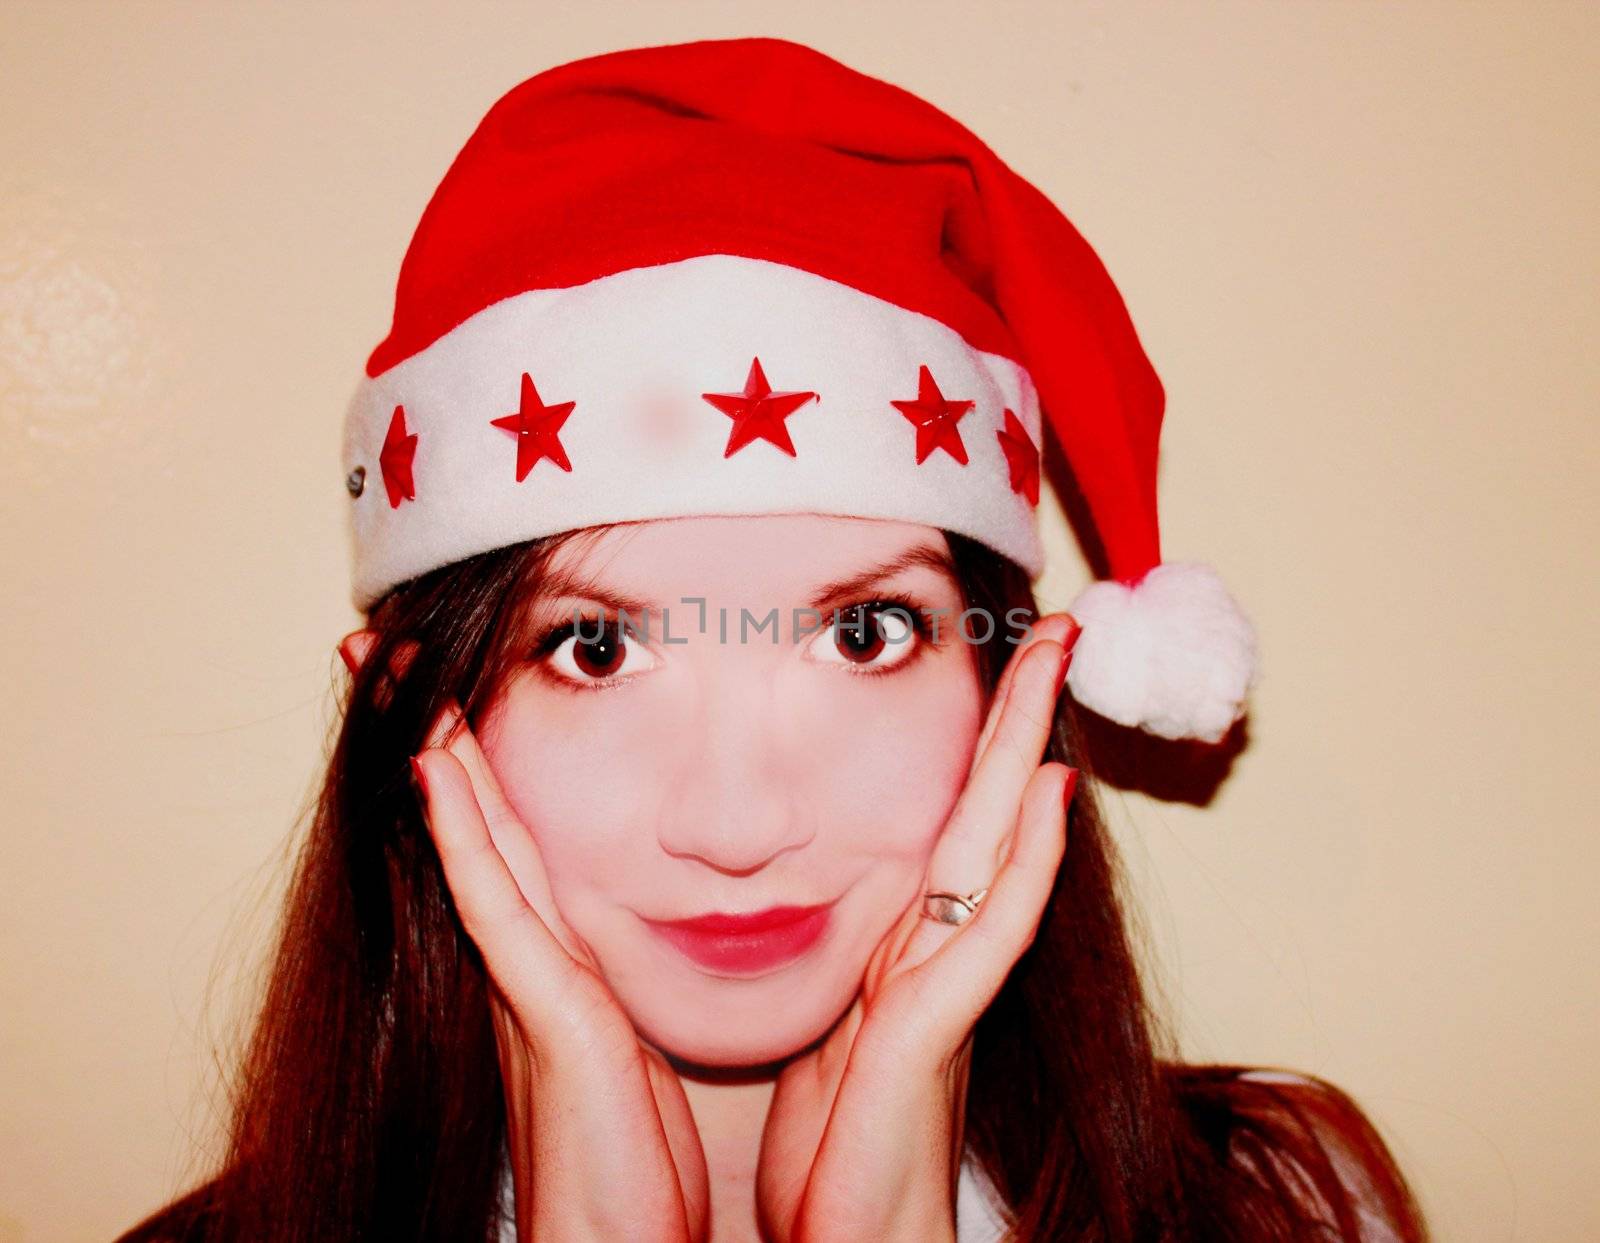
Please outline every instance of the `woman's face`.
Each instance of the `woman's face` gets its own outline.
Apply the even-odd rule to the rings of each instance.
[[[965,780],[985,709],[972,647],[956,634],[962,604],[942,533],[924,525],[803,514],[679,518],[623,525],[563,545],[551,563],[550,591],[530,606],[538,642],[501,690],[479,729],[480,742],[509,800],[537,841],[561,916],[588,946],[641,1036],[669,1054],[704,1065],[754,1065],[790,1055],[823,1033],[852,1001],[875,945],[921,891],[926,861]],[[823,911],[769,928],[671,929],[660,922],[823,905]],[[902,600],[910,613],[849,612],[853,605]],[[905,616],[933,625],[935,608],[948,610],[927,637],[902,624]],[[633,630],[618,633],[619,607]]]

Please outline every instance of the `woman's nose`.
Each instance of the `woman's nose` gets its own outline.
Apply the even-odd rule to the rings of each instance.
[[[728,875],[749,875],[810,840],[811,831],[803,803],[784,760],[790,753],[783,737],[783,718],[772,681],[747,668],[704,683],[692,710],[682,721],[679,736],[663,743],[676,757],[660,818],[658,836],[662,848],[675,857],[695,859]]]

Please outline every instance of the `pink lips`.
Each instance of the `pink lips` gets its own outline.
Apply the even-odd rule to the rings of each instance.
[[[834,902],[811,906],[781,906],[750,914],[714,913],[687,920],[667,921],[645,920],[650,927],[697,964],[714,971],[742,975],[761,974],[797,957],[812,946],[826,928]]]

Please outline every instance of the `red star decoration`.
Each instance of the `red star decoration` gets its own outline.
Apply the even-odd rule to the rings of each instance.
[[[935,448],[942,448],[961,465],[967,465],[968,459],[956,422],[975,405],[971,400],[951,401],[944,398],[926,365],[921,365],[919,373],[919,397],[915,400],[892,400],[891,404],[916,426],[916,461],[920,466]]]
[[[1012,491],[1024,494],[1031,505],[1037,506],[1039,500],[1040,478],[1039,453],[1024,427],[1013,411],[1008,408],[1004,410],[1005,429],[995,432],[1007,460]]]
[[[573,401],[547,406],[540,399],[530,375],[525,371],[521,377],[520,407],[517,412],[491,420],[492,425],[513,432],[517,441],[516,482],[521,483],[541,458],[548,458],[562,469],[570,472],[572,467],[557,434],[576,405]]]
[[[704,393],[703,398],[734,421],[724,455],[725,459],[757,438],[764,439],[793,457],[796,452],[786,428],[785,418],[818,395],[808,391],[773,392],[757,357],[753,359],[743,392],[734,394]]]
[[[403,405],[397,405],[394,410],[384,443],[379,455],[379,462],[389,502],[392,508],[398,508],[402,500],[415,500],[413,464],[418,438],[416,434],[408,434],[406,430]]]

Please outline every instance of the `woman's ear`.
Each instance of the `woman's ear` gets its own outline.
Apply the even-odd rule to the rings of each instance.
[[[338,645],[339,654],[352,674],[356,673],[364,663],[377,641],[377,633],[369,629],[358,629],[345,636]],[[398,644],[391,657],[388,672],[395,679],[402,677],[420,645],[412,639]]]
[[[345,636],[338,644],[338,651],[351,674],[356,673],[364,662],[376,640],[376,633],[367,629],[358,629]]]

